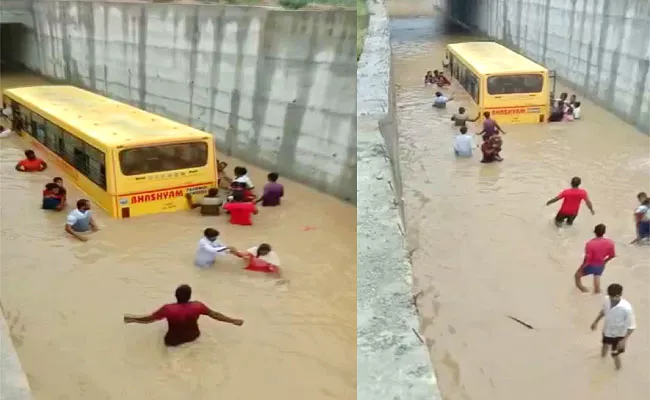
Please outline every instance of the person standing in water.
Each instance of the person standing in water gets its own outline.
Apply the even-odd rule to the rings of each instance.
[[[641,192],[637,195],[640,205],[635,210],[634,214],[636,233],[636,238],[630,244],[638,244],[643,240],[650,239],[650,199],[645,192]]]
[[[89,238],[81,234],[92,230],[93,232],[99,230],[91,214],[91,208],[89,200],[82,199],[77,201],[76,208],[68,214],[65,227],[65,232],[84,242]]]
[[[17,163],[15,167],[16,170],[22,172],[39,172],[44,171],[48,167],[45,161],[41,159],[37,158],[35,152],[32,150],[26,150],[24,153],[26,158]]]
[[[217,257],[228,254],[229,248],[218,240],[219,236],[219,232],[215,229],[211,228],[204,229],[204,236],[199,240],[194,263],[198,268],[207,268],[213,266]]]
[[[588,292],[588,289],[582,284],[581,279],[583,276],[593,275],[594,283],[594,293],[600,293],[600,279],[604,271],[606,264],[616,257],[614,241],[604,237],[607,227],[603,224],[597,224],[594,229],[595,238],[588,241],[585,246],[585,255],[581,265],[574,274],[575,286],[583,292]]]
[[[53,179],[53,183],[57,184],[59,188],[59,194],[61,197],[62,202],[62,206],[65,207],[67,204],[67,191],[64,186],[63,183],[63,179],[60,177],[56,177]]]
[[[433,104],[434,109],[435,108],[446,108],[447,103],[452,100],[453,100],[453,96],[452,96],[448,98],[445,96],[440,92],[436,92]]]
[[[216,216],[220,215],[221,206],[223,205],[223,201],[218,197],[218,188],[210,188],[207,193],[199,202],[195,203],[193,201],[192,196],[189,192],[185,196],[188,202],[190,209],[200,208],[201,215],[208,216]]]
[[[234,319],[211,309],[201,302],[197,301],[190,301],[192,290],[189,285],[183,284],[178,287],[175,291],[176,303],[172,303],[164,305],[152,314],[144,316],[125,315],[123,318],[125,324],[132,323],[146,324],[166,319],[168,324],[168,330],[164,337],[164,342],[166,346],[176,346],[195,341],[200,335],[200,331],[198,325],[198,320],[201,315],[205,315],[215,320],[239,326],[243,325],[244,321],[240,319]]]
[[[506,132],[502,130],[502,129],[499,125],[495,120],[491,118],[490,112],[484,112],[483,114],[484,118],[482,131],[477,134],[479,135],[483,135],[484,139],[488,139],[492,136],[500,133],[505,134]]]
[[[270,172],[267,177],[268,181],[263,190],[263,194],[256,202],[256,204],[262,201],[262,206],[266,207],[279,206],[281,203],[281,199],[284,195],[284,186],[276,181],[279,179],[279,174],[274,172]]]
[[[459,107],[458,112],[459,113],[452,115],[451,119],[454,123],[455,126],[460,127],[466,126],[467,121],[472,122],[476,121],[480,118],[480,114],[476,116],[477,117],[473,119],[469,117],[466,113],[465,114],[466,110],[464,107]]]
[[[578,177],[573,177],[571,180],[571,188],[564,190],[554,198],[547,201],[546,206],[550,205],[560,200],[564,200],[560,209],[556,215],[555,220],[556,226],[560,227],[565,220],[568,226],[572,225],[578,214],[582,200],[589,209],[593,216],[595,213],[592,202],[590,200],[587,193],[584,189],[579,188],[582,179]]]
[[[625,352],[629,338],[636,329],[636,320],[633,308],[627,300],[622,298],[623,288],[620,284],[615,283],[608,286],[606,296],[601,310],[594,321],[591,326],[591,330],[596,330],[601,319],[604,319],[604,323],[602,335],[602,340],[601,357],[605,358],[609,349],[617,370],[621,369],[621,354]]]
[[[473,151],[475,147],[472,136],[467,134],[468,129],[465,125],[460,128],[460,134],[456,136],[453,146],[454,152],[457,157],[472,157]]]

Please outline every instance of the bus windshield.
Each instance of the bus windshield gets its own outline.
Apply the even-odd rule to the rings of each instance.
[[[544,80],[543,75],[539,74],[518,74],[514,75],[501,75],[488,77],[487,82],[487,90],[489,95],[519,94],[538,93],[542,92]]]
[[[119,154],[120,168],[123,175],[128,176],[164,172],[169,171],[203,167],[207,165],[208,161],[208,145],[204,142],[194,142],[192,143],[186,143],[139,147],[122,150]]]

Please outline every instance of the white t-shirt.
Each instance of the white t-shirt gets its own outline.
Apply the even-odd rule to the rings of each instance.
[[[254,186],[251,180],[246,174],[235,179],[234,182],[238,182],[246,184],[247,188],[249,189],[253,189],[254,187]]]
[[[611,307],[611,301],[609,296],[605,296],[602,309],[605,315],[604,320],[603,336],[613,338],[623,337],[627,334],[627,330],[636,329],[636,321],[633,309],[630,303],[626,299],[621,299],[616,306]]]
[[[216,240],[213,242],[209,240],[205,237],[203,237],[198,241],[198,246],[195,257],[195,265],[202,267],[208,267],[212,265],[215,261],[217,256],[226,255],[228,250],[227,246],[218,240]]]
[[[3,108],[2,113],[3,115],[8,118],[11,118],[13,114],[13,111],[11,107],[8,107],[4,109]]]
[[[5,138],[10,136],[12,132],[12,130],[10,129],[6,129],[1,132],[0,133],[0,138]]]
[[[437,107],[445,107],[447,103],[449,100],[448,98],[444,96],[439,96],[441,97],[435,97],[434,100],[434,106]]]
[[[474,148],[474,144],[472,136],[465,134],[461,134],[456,136],[454,140],[454,144],[453,146],[454,150],[458,155],[467,156],[471,156]]]
[[[643,215],[641,219],[643,221],[649,221],[650,219],[650,209],[649,207],[644,205],[640,205],[635,211],[635,214],[640,214],[642,213]]]
[[[90,230],[90,221],[91,213],[89,209],[83,212],[78,209],[73,209],[68,215],[66,220],[66,224],[73,228],[76,232],[84,232]]]
[[[581,115],[581,107],[578,107],[573,109],[573,115],[574,119],[580,119]]]

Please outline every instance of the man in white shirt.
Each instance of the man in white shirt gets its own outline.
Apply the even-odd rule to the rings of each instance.
[[[230,249],[218,240],[219,232],[211,227],[204,230],[204,237],[201,238],[199,242],[195,257],[195,266],[202,268],[207,268],[213,266],[216,260],[217,256],[227,255]]]
[[[235,177],[234,182],[237,182],[245,184],[246,188],[249,190],[253,190],[254,186],[252,181],[247,174],[247,170],[245,167],[237,166],[239,167],[235,167],[234,172]]]
[[[10,136],[12,132],[12,130],[10,129],[6,129],[2,126],[0,126],[0,138],[5,138]]]
[[[459,157],[471,157],[473,152],[474,144],[473,139],[471,135],[467,135],[468,127],[464,126],[460,128],[460,134],[455,137],[453,148],[454,148],[455,155]]]
[[[88,240],[88,237],[84,236],[83,234],[90,231],[97,231],[98,228],[91,214],[91,208],[90,201],[83,199],[77,200],[77,207],[69,213],[66,220],[65,231],[79,240],[84,242]]]
[[[606,296],[602,308],[597,317],[590,327],[595,331],[600,320],[604,318],[604,323],[602,341],[601,357],[605,357],[609,348],[611,347],[611,353],[617,370],[621,368],[621,364],[620,355],[626,350],[627,342],[629,338],[636,328],[636,322],[634,312],[630,303],[626,300],[622,298],[623,287],[619,284],[614,283],[608,286],[607,290],[608,296]]]
[[[441,92],[436,92],[433,104],[433,107],[438,108],[446,108],[446,104],[450,101],[453,100],[453,97],[448,97],[450,98],[445,97]]]

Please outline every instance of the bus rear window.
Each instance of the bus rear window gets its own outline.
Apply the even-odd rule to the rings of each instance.
[[[516,75],[505,75],[488,77],[487,82],[487,88],[488,94],[493,95],[516,94],[539,93],[542,91],[544,82],[543,75],[539,74],[518,74]]]
[[[123,175],[128,176],[156,173],[177,170],[202,167],[206,165],[208,161],[208,147],[206,143],[202,142],[196,142],[194,143],[189,143],[154,146],[133,148],[124,150],[119,153],[120,167]]]

